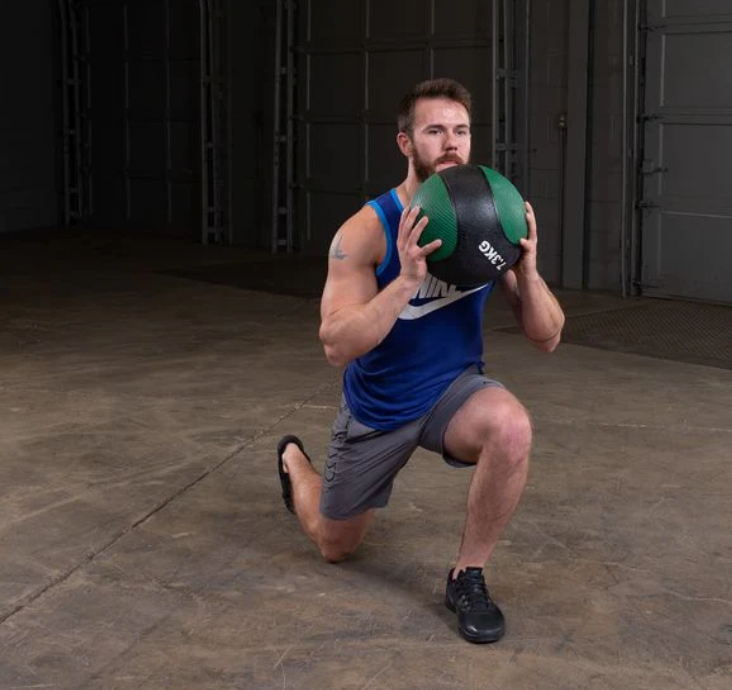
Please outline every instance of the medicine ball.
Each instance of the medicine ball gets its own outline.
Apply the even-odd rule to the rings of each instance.
[[[429,273],[449,284],[472,287],[486,283],[499,277],[519,259],[522,251],[518,241],[528,235],[524,201],[515,186],[501,174],[487,166],[466,164],[447,168],[430,176],[419,188],[412,201],[412,207],[419,206],[421,210],[419,216],[427,215],[429,221],[421,236],[419,244],[423,246],[439,238],[443,244],[427,257]]]

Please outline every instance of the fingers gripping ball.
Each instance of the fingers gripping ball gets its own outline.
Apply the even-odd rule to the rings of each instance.
[[[477,286],[496,279],[517,262],[521,254],[520,239],[528,236],[525,204],[519,192],[509,180],[491,168],[478,165],[461,165],[448,168],[432,175],[420,186],[412,201],[412,205],[421,207],[419,218],[425,215],[430,219],[421,236],[419,244],[423,246],[436,239],[442,239],[442,245],[427,257],[430,273],[440,280],[460,286]]]

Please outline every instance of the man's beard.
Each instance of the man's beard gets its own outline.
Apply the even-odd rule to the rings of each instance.
[[[459,164],[466,163],[456,154],[447,154],[436,159],[434,163],[430,164],[423,160],[415,148],[412,161],[416,176],[420,183],[424,182],[428,177],[436,172],[437,165],[448,162],[453,162]]]

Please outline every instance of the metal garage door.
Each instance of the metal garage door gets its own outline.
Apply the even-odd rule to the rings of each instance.
[[[405,161],[397,149],[395,116],[401,96],[416,83],[426,78],[448,76],[459,79],[472,93],[474,101],[473,122],[473,161],[491,163],[493,59],[494,29],[493,12],[500,10],[501,56],[510,47],[509,66],[514,67],[514,18],[502,10],[513,3],[493,3],[482,0],[464,1],[457,12],[453,0],[368,0],[334,3],[329,0],[309,0],[304,4],[298,44],[297,163],[298,244],[306,252],[325,253],[336,229],[368,199],[401,182],[406,172]],[[517,78],[513,72],[504,84],[516,89]],[[515,99],[516,91],[508,96],[509,106]]]
[[[732,303],[732,277],[729,258],[732,254],[732,36],[732,4],[727,0],[648,0],[648,15],[644,155],[642,217],[642,280],[644,295],[671,296]]]

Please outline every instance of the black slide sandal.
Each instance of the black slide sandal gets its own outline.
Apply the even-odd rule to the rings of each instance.
[[[285,435],[279,442],[277,446],[277,457],[279,477],[282,489],[282,498],[286,507],[291,513],[295,514],[292,492],[291,482],[288,473],[284,471],[282,454],[289,443],[297,446],[312,466],[312,461],[305,451],[302,443],[298,437],[293,435]]]

